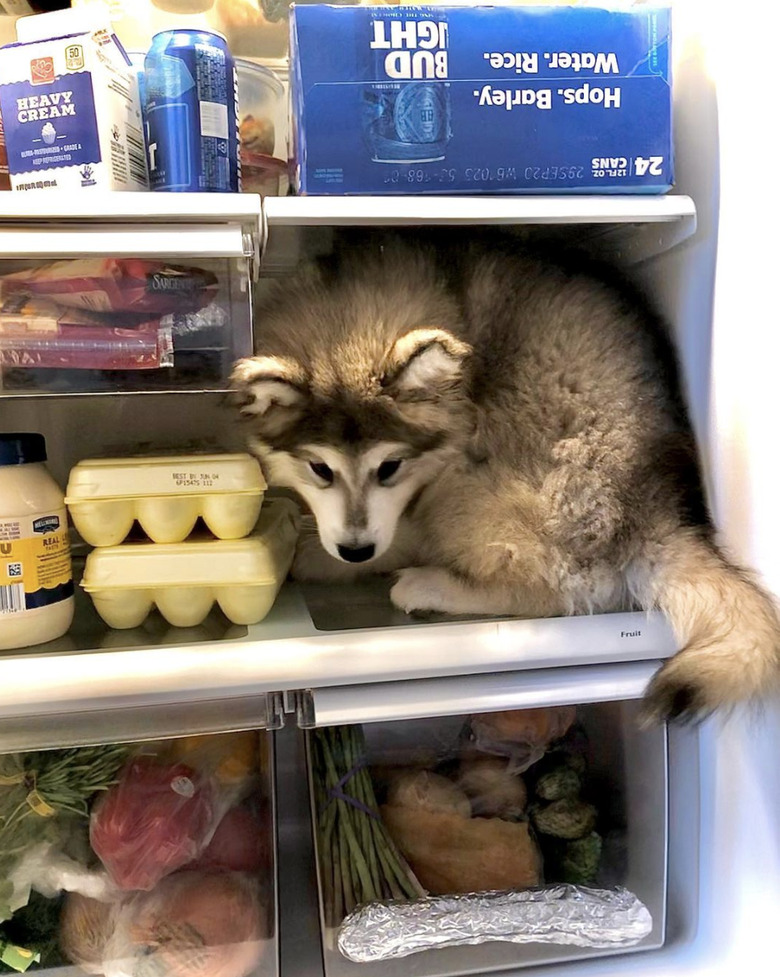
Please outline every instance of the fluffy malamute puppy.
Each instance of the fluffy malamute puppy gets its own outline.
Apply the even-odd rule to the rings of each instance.
[[[769,689],[780,674],[780,628],[774,602],[745,572],[731,565],[717,549],[702,495],[694,444],[664,330],[636,295],[575,263],[552,263],[528,253],[476,246],[458,253],[396,243],[320,263],[277,285],[261,310],[258,354],[236,364],[233,381],[252,426],[251,442],[270,484],[294,488],[311,508],[320,534],[301,545],[293,572],[301,579],[343,580],[360,573],[398,571],[391,600],[407,612],[483,613],[532,617],[658,607],[668,615],[683,649],[657,673],[646,701],[647,716],[693,718]]]

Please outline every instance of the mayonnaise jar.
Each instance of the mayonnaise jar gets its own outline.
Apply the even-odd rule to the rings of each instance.
[[[73,619],[74,608],[73,585],[68,528],[63,493],[44,465],[47,456],[44,437],[38,433],[0,433],[0,650],[26,647],[56,639],[67,631]]]

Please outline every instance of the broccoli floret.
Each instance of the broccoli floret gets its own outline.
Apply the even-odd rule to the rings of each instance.
[[[574,770],[567,766],[561,766],[540,777],[536,784],[535,791],[537,796],[546,801],[554,801],[567,797],[573,797],[578,795],[581,785],[580,777]]]
[[[595,883],[598,873],[602,848],[602,839],[595,831],[582,838],[566,841],[550,838],[544,847],[545,873],[548,881],[559,882],[582,885],[589,885]]]
[[[597,814],[595,807],[576,798],[565,797],[532,811],[533,822],[537,831],[542,834],[564,839],[579,839],[589,834],[595,829]]]

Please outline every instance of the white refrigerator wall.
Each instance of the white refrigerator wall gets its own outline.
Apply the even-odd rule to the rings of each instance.
[[[780,594],[780,508],[778,504],[777,421],[779,400],[780,320],[776,305],[777,246],[773,238],[780,211],[772,180],[777,153],[772,96],[779,15],[776,8],[759,3],[724,4],[689,0],[675,4],[677,191],[691,195],[697,204],[698,230],[694,238],[642,268],[643,276],[673,322],[693,419],[701,448],[710,501],[724,545],[735,560],[753,566],[776,594]],[[780,710],[776,696],[763,710],[705,723],[701,739],[700,903],[697,938],[687,947],[649,960],[626,961],[626,973],[724,976],[759,968],[777,969],[776,931],[780,898]],[[611,973],[605,966],[592,973]]]
[[[776,147],[776,108],[772,100],[779,14],[775,6],[751,2],[737,5],[696,3],[699,21],[707,26],[709,66],[718,94],[720,212],[712,339],[711,409],[707,435],[711,453],[714,510],[726,544],[733,556],[755,567],[775,594],[780,594],[780,510],[778,506],[777,421],[780,398],[777,366],[780,356],[776,292],[778,248],[774,240],[780,209],[772,181]],[[776,931],[780,898],[780,709],[776,698],[762,714],[723,724],[716,747],[709,872],[703,880],[704,906],[711,912],[702,919],[702,939],[710,945],[716,973],[733,974],[737,968],[777,968]]]

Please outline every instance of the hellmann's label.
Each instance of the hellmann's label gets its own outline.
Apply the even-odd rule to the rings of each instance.
[[[666,192],[673,183],[670,66],[670,10],[654,5],[616,9],[568,6],[339,6],[298,4],[291,10],[291,81],[297,190],[307,194],[416,193]]]
[[[71,597],[74,591],[71,571],[70,546],[65,508],[44,515],[0,518],[0,615],[18,613],[54,604]]]
[[[0,52],[0,109],[3,118],[11,182],[13,190],[46,189],[147,189],[148,183],[137,78],[116,38],[103,28],[91,32],[43,41],[6,45]]]

